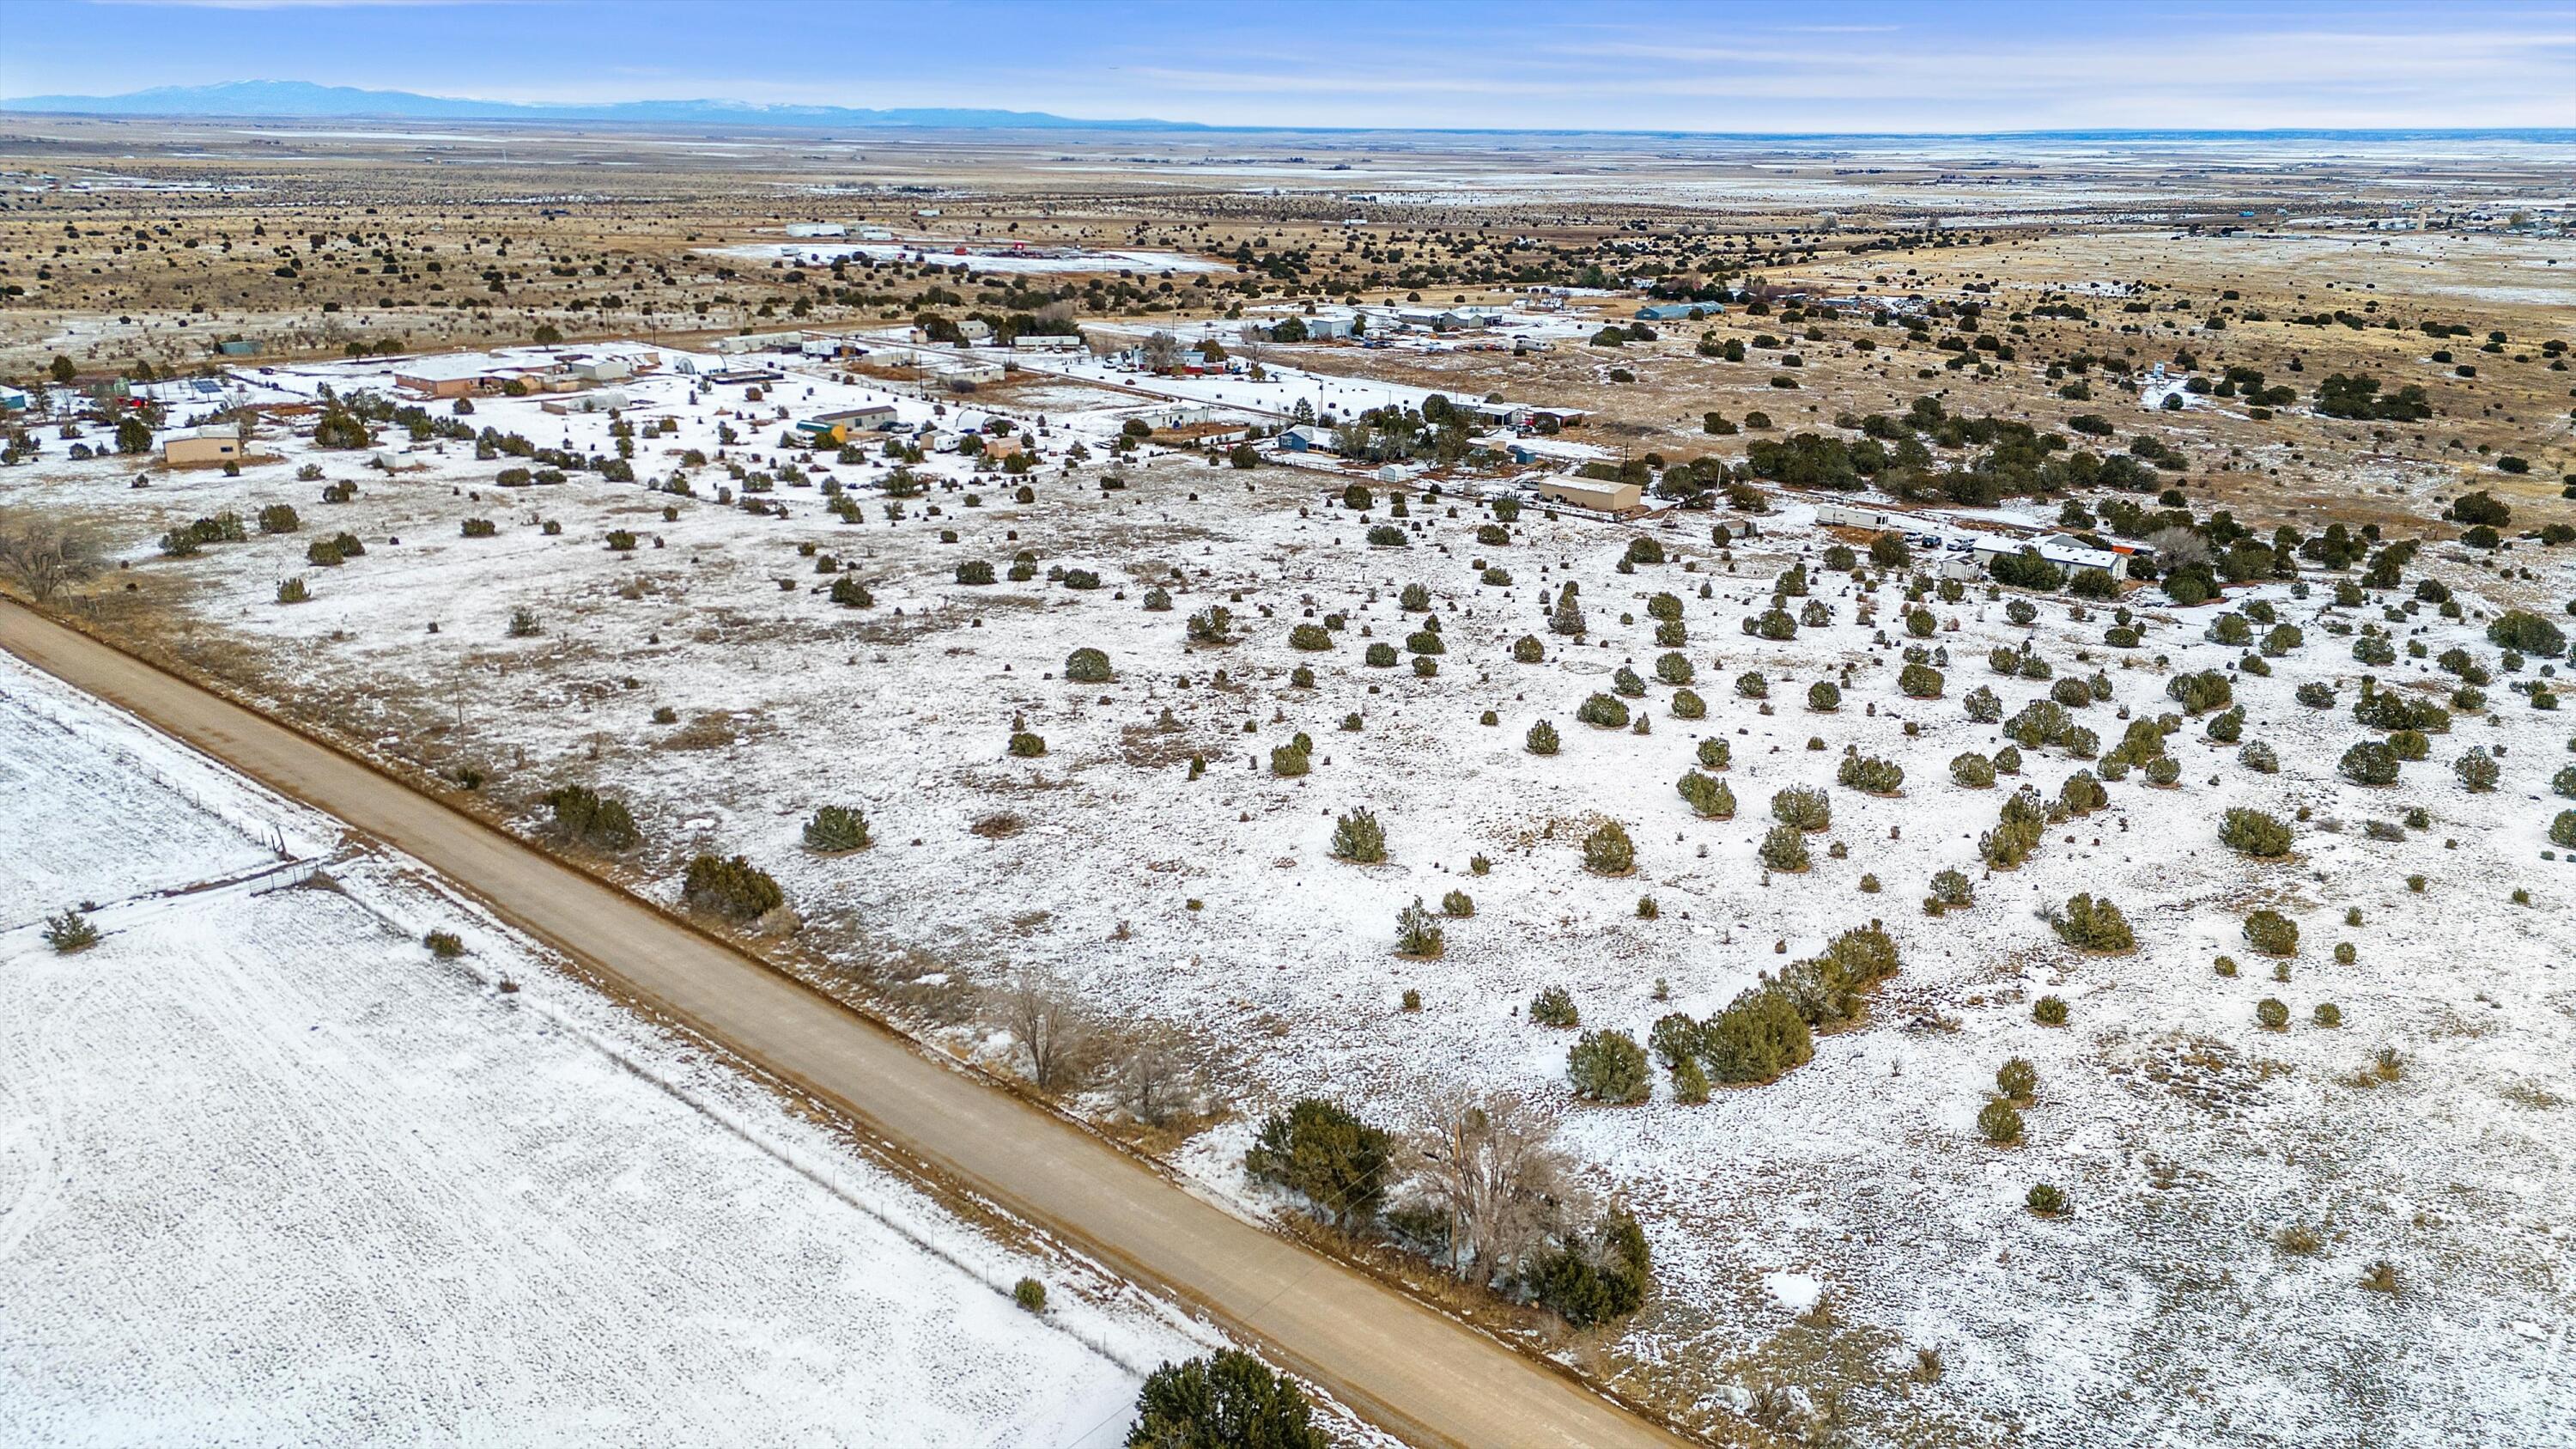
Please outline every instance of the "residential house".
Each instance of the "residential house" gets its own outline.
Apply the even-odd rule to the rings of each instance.
[[[484,390],[487,380],[496,379],[501,370],[487,357],[476,355],[413,358],[396,366],[394,380],[397,387],[433,399],[465,397]]]

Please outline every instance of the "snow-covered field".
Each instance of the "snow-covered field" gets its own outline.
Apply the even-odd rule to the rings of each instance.
[[[708,250],[710,254],[757,261],[781,260],[808,265],[827,265],[836,260],[854,258],[940,266],[963,266],[976,273],[1024,275],[1084,274],[1113,271],[1158,274],[1214,273],[1233,270],[1229,264],[1183,253],[1151,250],[1106,250],[1078,249],[1063,255],[977,250],[992,243],[983,241],[930,245],[902,242],[829,242],[808,240],[785,243],[751,243]]]
[[[678,418],[677,433],[638,440],[637,474],[664,479],[729,421],[740,440],[681,497],[595,479],[504,491],[462,445],[413,447],[391,478],[291,440],[239,480],[50,461],[0,477],[0,502],[31,494],[110,517],[137,570],[188,581],[187,614],[266,650],[267,686],[284,698],[333,697],[387,754],[480,768],[531,829],[545,789],[576,779],[631,800],[647,839],[634,862],[669,900],[690,854],[742,852],[778,877],[818,946],[894,1012],[1031,963],[1054,967],[1103,1018],[1179,1025],[1248,1114],[1193,1139],[1180,1159],[1212,1189],[1258,1206],[1239,1169],[1252,1119],[1295,1094],[1326,1094],[1399,1128],[1447,1085],[1535,1092],[1562,1113],[1561,1140],[1644,1218],[1664,1292],[1613,1337],[1629,1384],[1682,1403],[1739,1404],[1757,1387],[1834,1388],[1865,1441],[2076,1444],[2559,1444],[2575,1439],[2576,1181],[2576,866],[2544,841],[2575,718],[2515,695],[2481,624],[2508,603],[2559,615],[2576,582],[2566,549],[2516,548],[2525,580],[2434,543],[2409,571],[2447,581],[2467,616],[2399,615],[2396,664],[2365,671],[2346,636],[2403,595],[2336,610],[2329,578],[2239,592],[2306,634],[2260,678],[2203,633],[2220,611],[2131,594],[2140,647],[2106,645],[2113,608],[2045,597],[2027,627],[1981,586],[1931,608],[1946,686],[1937,700],[1899,692],[1903,588],[1821,571],[1827,538],[1792,501],[1730,550],[1712,545],[1706,513],[1617,525],[1527,511],[1495,546],[1472,499],[1412,497],[1407,548],[1371,548],[1331,479],[1178,458],[1103,466],[1122,409],[1026,420],[1046,462],[1024,479],[934,454],[931,493],[886,516],[885,461],[808,463],[863,501],[860,522],[834,519],[815,487],[778,484],[784,519],[713,504],[714,489],[777,466],[775,406],[836,407],[865,389],[796,375],[748,420],[735,393],[691,404],[675,378],[636,386],[632,421]],[[1526,1020],[1534,991],[1568,986],[1589,1029],[1709,1013],[1838,931],[1883,919],[1905,961],[1870,1015],[1778,1083],[1620,1109],[1578,1105],[1564,1087],[1568,1034]],[[1986,876],[1975,846],[2006,792],[1952,783],[1951,757],[2004,743],[1961,704],[1981,684],[2012,714],[2055,683],[1990,673],[1988,650],[2025,644],[2111,696],[2074,712],[2110,748],[2181,670],[2221,669],[2281,771],[2257,774],[2191,719],[2169,738],[2178,784],[2109,783],[2109,808],[2053,827],[2030,863]],[[2388,788],[2341,779],[2360,675],[2433,699],[2456,684],[2431,659],[2457,645],[2498,671],[2489,697]],[[162,562],[148,544],[172,520],[290,500],[305,530]],[[1834,812],[1809,873],[1765,875],[1754,856],[1776,790],[1824,787]],[[2137,929],[2135,953],[2092,957],[2060,943],[2038,912],[2082,891],[2109,896]],[[1774,644],[1741,632],[1782,568],[1804,561],[1830,619]],[[1973,1124],[2010,1056],[2033,1060],[2041,1082],[2020,1146],[1987,1147]],[[1435,962],[1394,955],[1395,912],[1459,888],[1475,899]],[[482,400],[473,422],[603,452],[608,421]],[[2258,863],[2219,846],[2219,815],[2240,803],[2298,820],[2294,855]],[[1673,789],[1703,739],[1730,745],[1734,819],[1698,819]],[[1646,601],[1676,595],[1704,720],[1677,717]],[[1625,664],[1645,676],[1645,734],[1578,725],[1573,710]],[[830,859],[800,849],[801,822],[823,803],[863,806],[879,844]],[[1363,869],[1328,858],[1333,816],[1358,805],[1386,823],[1391,862]],[[2238,930],[2263,905],[2297,919],[2305,946],[2278,980]],[[1438,673],[1364,666],[1367,644],[1402,645],[1430,613],[1442,623]],[[1603,816],[1636,839],[1634,877],[1587,874],[1577,842]],[[1847,748],[1904,766],[1892,799],[1834,785]],[[1002,1062],[1008,1037],[929,1009],[914,1024]],[[1979,903],[1935,920],[1919,908],[1932,874],[1966,870]],[[370,551],[337,570],[301,564],[315,531],[349,528]],[[361,484],[355,503],[325,507],[291,473],[308,459]],[[2448,766],[2473,744],[2497,753],[2501,788],[2469,794]],[[1106,649],[1117,678],[1077,687],[1056,678],[1074,647]],[[2050,797],[2085,761],[2031,749],[2022,774]],[[1311,776],[1274,778],[1268,752],[1302,730],[1315,741]],[[1192,644],[1182,621],[1212,604],[1233,612],[1235,643]],[[1036,562],[1028,582],[959,585],[959,562]],[[832,606],[822,555],[866,581],[872,608]],[[1587,636],[1550,635],[1545,611],[1577,583]],[[1345,614],[1331,651],[1292,651],[1290,626]],[[2037,1181],[2064,1187],[2073,1212],[2040,1219],[2021,1205]],[[1617,570],[1637,537],[1658,539],[1673,561]],[[1539,719],[1565,736],[1552,758],[1521,747]],[[1839,680],[1841,708],[1809,712],[1810,684]],[[271,602],[288,574],[312,583],[312,603]],[[2064,1028],[2032,1020],[2042,994],[2070,1004]],[[2331,683],[2334,709],[2294,703],[2303,682]],[[1044,737],[1042,758],[1004,753],[1016,728]],[[1051,568],[1096,570],[1102,588],[1067,589]],[[2288,1030],[2257,1025],[2264,997],[2289,1006]],[[632,556],[601,547],[612,527],[643,536]],[[1512,662],[1521,635],[1544,641],[1545,663]],[[2361,1286],[2384,1260],[2400,1291]],[[542,632],[504,636],[523,605]]]
[[[401,862],[341,845],[331,827],[0,655],[0,1334],[0,1444],[738,1444],[1107,1445],[1122,1442],[1138,1380],[1159,1361],[1203,1351],[1213,1336],[1076,1260],[1001,1246],[684,1044],[659,1037]],[[86,898],[106,936],[90,950],[56,956],[36,920]],[[1044,1317],[1017,1308],[1009,1289],[1024,1274],[1052,1288]],[[469,953],[440,962],[419,943],[430,928],[458,932]]]

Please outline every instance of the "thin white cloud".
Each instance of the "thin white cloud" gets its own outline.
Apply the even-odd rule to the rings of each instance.
[[[413,8],[495,4],[500,0],[83,0],[86,4],[109,7],[195,9],[258,11],[309,9]],[[545,0],[516,0],[516,3],[545,3]]]

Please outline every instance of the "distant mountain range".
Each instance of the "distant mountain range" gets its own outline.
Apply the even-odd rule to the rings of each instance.
[[[1342,133],[1379,128],[1311,125],[1220,125],[1149,118],[1076,118],[1041,112],[969,108],[856,108],[820,105],[776,105],[712,99],[645,100],[589,104],[517,103],[266,80],[152,88],[113,96],[42,95],[0,99],[0,112],[130,116],[441,121],[626,123],[665,126],[757,126],[805,129],[941,129]],[[2127,142],[2195,140],[2386,142],[2422,139],[2494,139],[2561,144],[2576,143],[2576,128],[2194,130],[2089,129],[1957,132],[1787,132],[1454,128],[1400,128],[1418,134],[1603,135],[1759,142],[1857,142],[1889,139],[2028,140]]]
[[[831,128],[889,127],[1007,129],[1157,130],[1207,130],[1193,123],[1145,119],[1079,119],[1038,112],[955,108],[870,109],[809,105],[766,105],[724,100],[646,100],[601,104],[532,104],[432,96],[289,81],[242,81],[207,85],[159,87],[113,96],[44,95],[0,99],[0,111],[140,116],[286,118],[388,118],[447,121],[564,121]]]

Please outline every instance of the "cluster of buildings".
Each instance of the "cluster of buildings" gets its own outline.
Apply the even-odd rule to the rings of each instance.
[[[394,365],[394,385],[423,399],[441,399],[510,393],[515,383],[517,393],[571,394],[654,371],[660,365],[657,354],[645,352],[632,354],[570,353],[530,359],[515,359],[484,354],[469,354],[413,358]]]
[[[1926,555],[1919,565],[1935,578],[1982,579],[1992,557],[2034,552],[2048,562],[2070,571],[2099,570],[2125,580],[2131,550],[2097,548],[2071,536],[2053,532],[1948,532],[1921,516],[1892,510],[1822,502],[1815,507],[1816,524],[1900,533]]]

